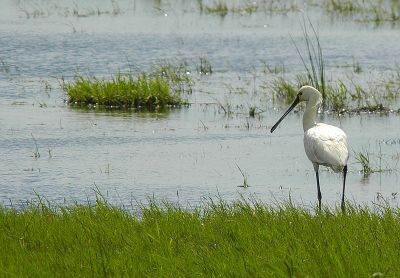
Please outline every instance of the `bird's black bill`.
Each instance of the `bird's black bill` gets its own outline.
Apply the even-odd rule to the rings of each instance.
[[[283,115],[276,123],[271,129],[271,133],[277,128],[280,123],[293,109],[300,101],[300,99],[298,95],[293,103]]]

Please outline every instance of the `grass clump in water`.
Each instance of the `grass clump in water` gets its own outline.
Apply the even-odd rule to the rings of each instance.
[[[368,89],[363,88],[355,84],[349,76],[348,80],[343,80],[339,79],[334,83],[326,85],[325,89],[325,94],[323,102],[322,112],[336,113],[340,114],[347,113],[353,113],[357,114],[364,113],[386,114],[393,111],[388,106],[399,99],[400,95],[400,84],[397,80],[381,81],[378,80],[375,85],[369,84]],[[308,74],[298,74],[294,77],[278,77],[270,82],[270,89],[274,97],[286,104],[291,103],[296,96],[297,92],[302,86],[312,84]]]
[[[361,164],[362,166],[361,174],[362,173],[368,175],[374,172],[375,172],[372,168],[369,154],[369,150],[365,148],[362,149],[362,150],[358,152],[354,152],[354,156],[357,162]]]
[[[294,78],[286,79],[281,76],[274,79],[270,84],[271,91],[273,92],[273,99],[277,98],[282,100],[286,103],[292,103],[298,90],[305,85],[311,85],[320,91],[323,98],[322,111],[327,111],[341,113],[387,113],[391,110],[386,106],[390,103],[398,100],[400,95],[400,90],[399,67],[396,63],[396,68],[392,70],[392,74],[385,74],[379,83],[373,84],[369,84],[369,91],[360,86],[356,85],[351,76],[347,76],[350,81],[347,83],[340,79],[334,83],[328,83],[325,77],[326,73],[326,66],[323,59],[322,49],[318,35],[311,22],[309,22],[315,37],[315,43],[313,43],[307,32],[306,23],[303,16],[303,24],[301,24],[306,50],[306,55],[302,55],[298,47],[292,37],[292,40],[303,64],[306,74],[297,74]],[[355,73],[361,73],[361,68],[358,63],[355,67]]]
[[[268,14],[285,14],[291,11],[296,12],[300,10],[300,9],[296,2],[290,1],[271,1],[265,0],[254,2],[249,1],[239,2],[235,4],[234,2],[228,1],[229,7],[224,0],[213,1],[211,6],[203,3],[203,1],[198,1],[200,11],[206,14],[216,14],[222,17],[226,16],[228,13],[245,15],[245,13],[249,15],[255,13],[260,12]]]
[[[326,12],[331,15],[335,17],[348,18],[353,19],[360,22],[374,22],[378,24],[384,22],[398,22],[400,19],[400,6],[399,1],[382,0],[366,1],[348,1],[330,0],[332,1],[319,2],[315,4],[322,8]]]
[[[116,77],[112,77],[111,80],[101,79],[90,77],[76,76],[73,82],[62,84],[68,96],[68,103],[82,106],[95,105],[108,107],[131,108],[145,107],[150,108],[181,105],[185,105],[187,103],[181,98],[186,88],[191,88],[192,84],[190,78],[179,71],[180,69],[175,67],[171,64],[165,65],[161,64],[157,66],[152,66],[152,71],[148,74],[142,73],[134,75],[130,74],[123,75],[119,73]]]
[[[214,2],[213,7],[207,6],[202,7],[202,8],[206,14],[209,14],[214,13],[219,15],[222,17],[226,16],[228,13],[228,8],[226,3],[222,1],[218,1],[220,2]]]
[[[180,97],[170,94],[168,84],[161,79],[148,79],[146,75],[140,76],[135,79],[130,75],[124,76],[119,75],[110,81],[106,80],[99,80],[95,78],[85,78],[81,76],[76,77],[74,83],[68,84],[64,87],[68,95],[68,103],[80,105],[99,105],[109,107],[156,107],[168,105],[176,105],[181,104]]]
[[[398,261],[400,254],[400,212],[398,208],[391,208],[386,205],[360,206],[348,204],[345,215],[337,208],[332,210],[325,208],[321,211],[297,207],[289,202],[278,205],[267,205],[255,200],[247,201],[243,199],[229,204],[221,200],[209,200],[198,206],[184,208],[173,203],[149,200],[149,204],[130,212],[123,208],[110,205],[106,200],[100,198],[93,204],[82,205],[78,204],[66,207],[54,206],[47,202],[30,203],[22,209],[0,207],[0,234],[3,242],[0,251],[0,267],[3,276],[23,276],[56,277],[76,276],[181,277],[189,276],[208,277],[216,276],[229,277],[251,276],[260,277],[369,277],[375,273],[392,274],[400,272]]]

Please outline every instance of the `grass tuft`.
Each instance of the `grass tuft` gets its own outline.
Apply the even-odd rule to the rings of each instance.
[[[369,154],[369,150],[364,147],[359,151],[358,152],[354,152],[354,157],[362,166],[361,174],[362,173],[368,175],[376,171],[372,169],[372,167]]]
[[[222,17],[225,17],[228,13],[228,9],[227,4],[223,1],[217,1],[219,2],[214,2],[212,7],[204,5],[203,7],[203,11],[207,14],[211,14],[213,13],[217,14]]]
[[[78,75],[74,77],[74,82],[64,83],[64,79],[62,85],[68,96],[67,103],[81,106],[96,105],[98,106],[124,108],[133,108],[144,107],[151,108],[181,105],[187,104],[181,97],[185,90],[191,91],[192,82],[188,76],[180,68],[169,63],[165,65],[161,64],[152,67],[151,73],[128,74],[124,75],[120,74],[110,79],[112,80],[100,79],[93,77],[85,77]]]
[[[125,107],[129,108],[146,107],[162,107],[166,105],[178,105],[182,103],[178,96],[170,94],[168,84],[160,78],[149,78],[145,75],[137,76],[135,80],[131,75],[123,76],[119,75],[110,81],[106,80],[101,80],[89,77],[85,78],[78,75],[73,83],[66,84],[64,88],[67,91],[69,104],[84,105],[97,105],[109,107]]]

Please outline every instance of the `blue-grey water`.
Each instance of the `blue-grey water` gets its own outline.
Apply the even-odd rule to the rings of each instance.
[[[277,75],[288,79],[303,71],[303,65],[291,38],[305,51],[301,26],[302,12],[292,12],[282,15],[250,14],[229,14],[224,17],[202,14],[196,10],[196,1],[161,1],[161,7],[150,1],[122,1],[116,6],[114,1],[87,1],[83,4],[70,1],[10,1],[3,2],[0,14],[0,172],[0,202],[5,205],[33,199],[38,195],[61,204],[84,203],[95,198],[95,191],[99,190],[110,202],[128,204],[151,197],[193,204],[205,198],[219,196],[227,201],[252,195],[266,202],[292,197],[297,202],[312,205],[316,203],[316,185],[314,171],[303,150],[301,113],[291,113],[273,134],[268,131],[287,107],[281,102],[273,102],[268,85]],[[129,72],[133,66],[145,70],[161,61],[187,60],[195,84],[192,94],[187,96],[192,104],[188,107],[152,111],[101,111],[94,109],[78,109],[65,104],[65,96],[60,86],[60,80],[71,81],[76,73],[108,78],[120,72]],[[347,79],[350,73],[354,81],[367,88],[385,77],[392,75],[400,56],[399,27],[390,23],[379,25],[342,21],[332,23],[326,15],[310,11],[309,16],[318,31],[330,82]],[[350,159],[346,198],[359,204],[375,202],[382,198],[397,206],[400,142],[400,118],[395,112],[387,115],[368,114],[336,116],[330,114],[317,117],[319,121],[339,126],[346,132],[353,152],[368,150],[374,170],[384,170],[367,176],[359,172],[362,168],[353,155]],[[329,205],[338,204],[341,194],[341,176],[325,169],[320,174],[323,199]],[[211,62],[213,73],[206,76],[200,75],[191,61],[198,61],[201,56]],[[264,73],[264,63],[273,66],[285,65],[286,74]],[[234,115],[226,116],[216,102],[232,104]],[[247,117],[249,105],[256,105],[262,113],[254,118]],[[351,68],[355,62],[362,67],[362,73],[355,73]],[[388,104],[394,111],[400,108],[398,101]],[[243,188],[243,177],[239,167],[247,178],[248,188]],[[243,94],[230,93],[230,89],[245,90]],[[109,13],[96,14],[97,10]]]

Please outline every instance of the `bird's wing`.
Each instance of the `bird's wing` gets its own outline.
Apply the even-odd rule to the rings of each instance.
[[[311,162],[330,167],[336,172],[341,171],[346,164],[349,157],[349,151],[347,137],[345,133],[339,128],[330,125],[322,124],[318,124],[304,133],[304,145],[306,153]]]

